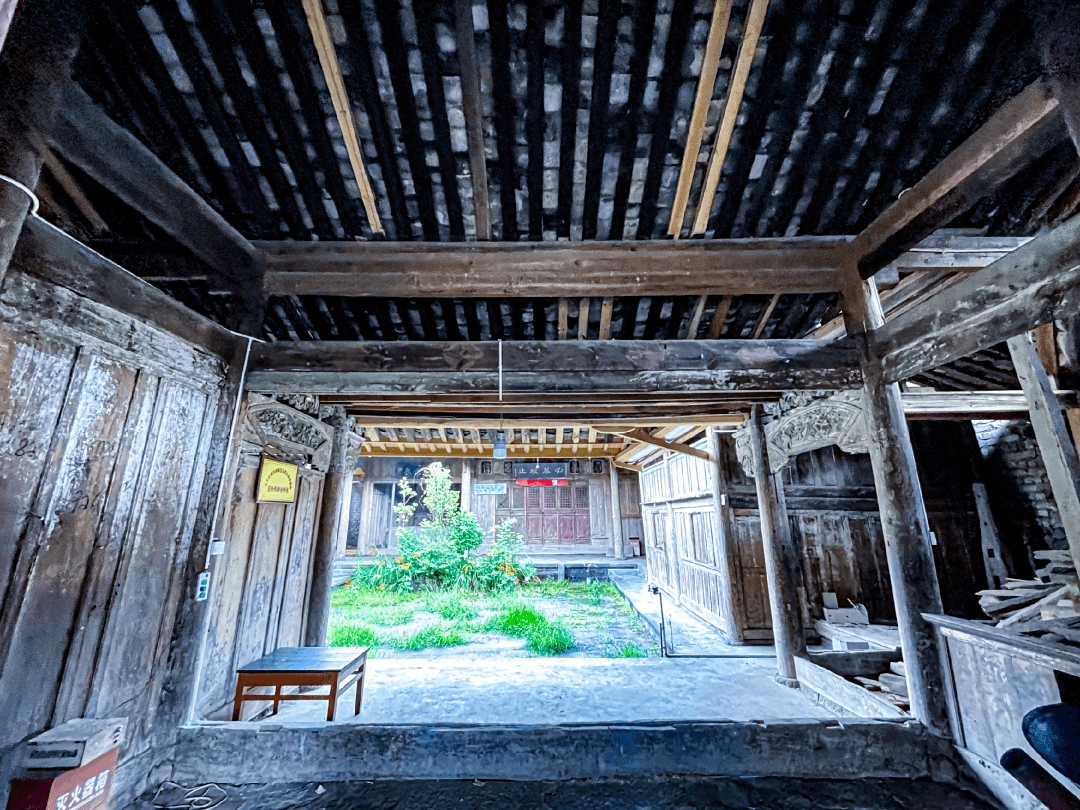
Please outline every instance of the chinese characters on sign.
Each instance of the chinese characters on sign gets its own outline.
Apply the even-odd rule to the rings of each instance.
[[[50,790],[47,810],[107,810],[112,784],[112,777],[116,769],[118,749],[114,748],[91,762],[78,768],[63,774],[54,780]]]
[[[569,479],[518,479],[514,482],[519,486],[524,487],[547,487],[558,486],[562,487],[569,486]]]
[[[296,491],[297,465],[264,458],[261,465],[258,483],[257,501],[264,502],[293,503],[296,498]]]

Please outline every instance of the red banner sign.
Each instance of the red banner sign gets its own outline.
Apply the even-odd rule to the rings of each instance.
[[[569,486],[569,479],[518,479],[514,482],[519,486],[526,487],[540,487],[563,486]]]
[[[112,749],[94,760],[76,769],[67,772],[56,778],[52,783],[47,806],[48,810],[106,810],[109,806],[113,777],[117,763],[118,749]]]

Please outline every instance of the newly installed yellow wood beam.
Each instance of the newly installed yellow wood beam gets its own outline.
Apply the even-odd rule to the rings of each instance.
[[[578,316],[578,339],[583,340],[587,338],[590,303],[589,297],[580,298]]]
[[[561,297],[558,302],[558,326],[557,335],[559,340],[566,340],[568,337],[568,309],[569,303],[567,298]]]
[[[705,293],[698,297],[685,335],[685,339],[696,339],[697,335],[708,297]]]
[[[713,11],[695,99],[669,224],[668,233],[677,236],[681,233],[684,218],[701,147],[704,129],[713,95],[721,52],[725,41],[732,4],[731,0],[716,0]]]
[[[703,233],[706,229],[721,170],[727,154],[750,71],[767,12],[769,0],[753,0],[746,22],[736,64],[728,90],[726,101],[698,208],[692,234]]]
[[[714,311],[707,336],[707,339],[714,340],[719,338],[722,334],[726,325],[726,319],[733,301],[733,296],[727,294],[718,303]]]
[[[670,442],[658,437],[643,429],[638,428],[624,433],[623,435],[635,441],[667,450],[671,450],[707,460],[709,454],[705,451],[675,442]],[[693,431],[697,433],[697,428]]]
[[[780,293],[774,294],[761,313],[751,335],[751,339],[759,339],[775,309],[780,297]]]
[[[320,0],[302,0],[309,27],[318,53],[323,74],[329,90],[338,122],[369,223],[373,233],[382,233],[383,229],[368,176],[365,168],[351,108],[330,34]]]
[[[602,302],[599,338],[602,340],[611,340],[611,324],[613,309],[613,297],[605,297]]]

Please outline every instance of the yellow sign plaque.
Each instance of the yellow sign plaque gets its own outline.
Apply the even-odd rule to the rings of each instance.
[[[290,503],[295,502],[296,496],[297,465],[264,458],[262,462],[258,482],[257,501],[262,502],[271,502]]]

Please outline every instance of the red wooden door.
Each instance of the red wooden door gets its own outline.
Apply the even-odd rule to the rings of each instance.
[[[588,482],[582,482],[563,487],[525,487],[526,516],[524,533],[526,542],[532,544],[555,543],[561,544],[588,543],[590,539],[589,525]]]

